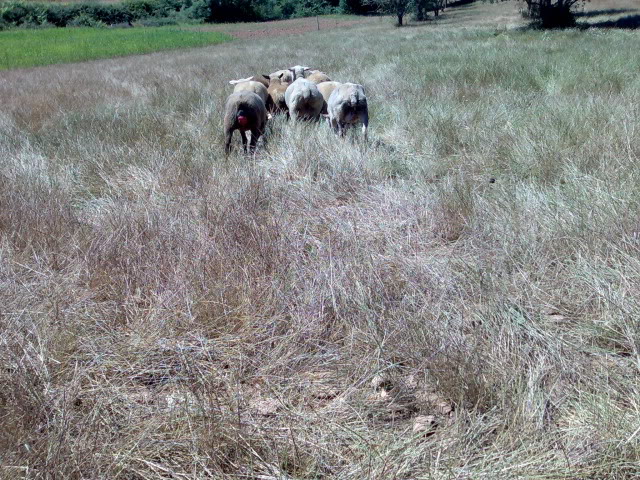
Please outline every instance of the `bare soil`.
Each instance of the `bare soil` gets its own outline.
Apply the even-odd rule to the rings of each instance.
[[[224,25],[209,25],[196,28],[200,31],[219,31],[227,33],[239,39],[247,39],[271,37],[277,37],[287,35],[302,34],[320,30],[327,30],[348,27],[360,24],[369,23],[380,21],[379,17],[358,17],[352,16],[339,17],[326,16],[322,17],[313,17],[253,23],[239,23]]]

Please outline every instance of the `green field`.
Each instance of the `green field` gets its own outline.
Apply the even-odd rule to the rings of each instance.
[[[30,30],[13,30],[0,32],[0,43],[3,47],[0,51],[0,70],[15,68],[39,66],[60,63],[65,63],[137,54],[188,47],[197,47],[215,44],[231,40],[231,36],[218,32],[198,32],[183,30],[176,27],[157,27],[151,28],[116,29],[79,28]]]

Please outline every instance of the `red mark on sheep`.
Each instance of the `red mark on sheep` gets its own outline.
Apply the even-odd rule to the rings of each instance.
[[[248,125],[249,121],[249,120],[246,116],[240,115],[237,117],[237,121],[238,123],[241,127],[245,127]]]

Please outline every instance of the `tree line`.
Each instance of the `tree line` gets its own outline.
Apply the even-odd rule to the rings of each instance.
[[[115,3],[40,3],[20,0],[0,1],[0,29],[9,27],[70,26],[88,26],[95,27],[136,22],[148,26],[156,26],[190,22],[204,22],[217,23],[262,21],[331,14],[347,14],[366,15],[380,13],[394,15],[399,26],[404,24],[407,14],[419,21],[426,20],[431,13],[436,18],[444,8],[470,2],[474,0],[126,0]],[[575,9],[586,0],[517,0],[527,6],[523,13],[543,28],[572,26],[575,22]],[[506,0],[484,0],[493,2]]]
[[[379,13],[397,14],[387,0],[130,0],[114,3],[99,3],[93,2],[68,4],[58,3],[42,3],[22,1],[0,1],[0,28],[52,26],[64,27],[69,26],[101,26],[137,22],[143,25],[154,26],[191,22],[204,22],[217,23],[263,21],[331,14],[346,14],[367,15]],[[440,10],[439,5],[444,4],[446,0],[408,0],[402,14],[401,23],[405,15],[412,12],[417,20],[425,20],[432,9],[437,16]]]

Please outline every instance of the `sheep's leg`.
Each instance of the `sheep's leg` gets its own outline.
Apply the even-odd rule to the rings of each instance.
[[[233,130],[229,130],[226,132],[225,145],[225,154],[229,155],[228,154],[231,152],[231,144],[233,132]]]
[[[330,117],[329,121],[330,125],[334,132],[334,133],[339,134],[339,127],[337,119],[334,117]]]
[[[244,152],[247,153],[247,141],[246,132],[241,130],[241,132],[240,130],[242,140],[243,148]],[[253,137],[252,140],[253,142]]]
[[[251,130],[250,151],[253,153],[256,149],[256,145],[261,135],[261,132],[257,129],[253,129]]]
[[[367,141],[368,137],[368,112],[366,111],[362,111],[359,116],[361,121],[363,125],[362,128],[362,132],[364,136],[364,140]]]

